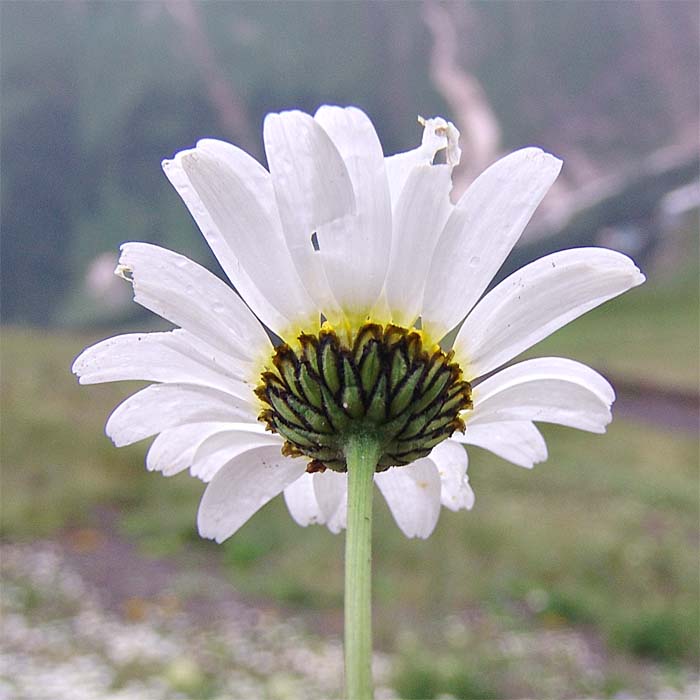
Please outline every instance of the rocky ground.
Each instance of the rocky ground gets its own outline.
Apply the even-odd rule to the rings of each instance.
[[[165,567],[144,572],[127,568],[112,580],[121,582],[105,597],[79,568],[80,553],[66,551],[62,545],[47,542],[28,546],[6,545],[2,548],[3,573],[2,600],[3,609],[0,694],[1,700],[146,700],[190,698],[267,698],[283,700],[338,697],[342,681],[342,650],[339,639],[322,639],[307,632],[297,618],[282,620],[277,612],[255,608],[221,591],[224,583],[201,569],[183,577],[175,575],[163,586],[165,576],[174,573]],[[389,669],[385,659],[377,658],[376,673],[381,687]],[[148,594],[119,598],[129,578],[136,582],[135,590]],[[206,600],[210,601],[208,614],[196,615]],[[379,697],[393,697],[386,689],[380,689]],[[153,584],[162,586],[156,593]]]
[[[184,570],[174,561],[145,558],[120,537],[90,530],[74,532],[61,541],[2,545],[2,640],[0,644],[0,700],[225,700],[289,700],[340,697],[342,685],[342,650],[340,638],[310,630],[308,622],[268,606],[239,599],[223,576],[203,560]],[[597,678],[600,666],[599,653],[580,635],[572,631],[536,634],[510,633],[501,639],[499,652],[546,679],[555,665],[560,679],[542,690],[549,697],[567,697],[566,676]],[[653,698],[687,700],[698,697],[698,682],[689,677],[671,687],[661,674],[653,680]],[[398,698],[390,685],[397,659],[378,654],[375,659],[378,700]],[[456,618],[447,621],[450,636],[464,635],[464,625]],[[622,691],[615,696],[619,700],[636,697]]]

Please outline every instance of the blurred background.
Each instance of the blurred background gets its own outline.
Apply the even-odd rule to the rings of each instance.
[[[464,156],[455,177],[457,193],[499,155],[524,145],[538,145],[564,158],[564,170],[500,276],[545,253],[577,245],[605,245],[632,255],[648,276],[647,284],[562,330],[532,352],[574,357],[601,370],[617,387],[616,420],[605,437],[544,425],[551,457],[530,474],[475,448],[470,450],[470,478],[478,499],[472,513],[443,513],[435,534],[427,542],[403,539],[381,499],[376,499],[375,620],[379,698],[696,698],[698,690],[699,607],[698,552],[698,249],[699,5],[695,2],[166,2],[65,2],[3,2],[0,7],[2,166],[2,386],[2,658],[0,698],[321,698],[337,696],[342,683],[342,539],[317,526],[304,530],[293,524],[278,498],[221,547],[197,538],[194,521],[202,484],[185,475],[168,479],[144,471],[144,445],[116,450],[102,433],[105,419],[117,402],[136,389],[134,384],[80,388],[68,368],[85,345],[116,332],[161,327],[132,302],[130,287],[112,275],[120,242],[140,239],[173,248],[222,273],[160,168],[160,161],[207,135],[232,141],[262,159],[261,125],[264,113],[294,107],[313,112],[321,103],[356,104],[371,116],[388,154],[414,147],[421,135],[415,116],[445,115],[461,129]]]

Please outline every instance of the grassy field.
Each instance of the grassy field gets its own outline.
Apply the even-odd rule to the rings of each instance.
[[[405,698],[435,697],[444,692],[458,698],[592,695],[612,697],[623,688],[644,692],[640,663],[669,675],[698,662],[698,436],[618,419],[604,437],[544,425],[551,457],[532,472],[514,467],[476,448],[470,451],[470,475],[477,499],[472,513],[443,511],[436,533],[427,541],[406,540],[395,526],[381,497],[376,499],[375,578],[376,639],[379,647],[399,654],[395,685]],[[2,333],[2,537],[13,542],[58,536],[68,528],[94,525],[98,505],[118,511],[121,531],[153,555],[167,555],[187,544],[222,558],[238,591],[337,622],[342,599],[342,539],[317,526],[304,530],[293,525],[280,498],[267,506],[222,547],[198,540],[193,522],[203,485],[185,475],[167,479],[143,469],[144,445],[116,450],[102,433],[105,419],[117,402],[134,390],[134,385],[79,387],[69,371],[72,358],[93,339],[83,336],[5,328]],[[566,354],[622,376],[685,389],[697,387],[697,269],[678,274],[671,282],[651,284],[595,312],[541,344],[536,354]],[[554,635],[573,629],[600,648],[598,680],[584,680],[561,665],[539,669],[535,656],[518,664],[502,650],[504,639]]]

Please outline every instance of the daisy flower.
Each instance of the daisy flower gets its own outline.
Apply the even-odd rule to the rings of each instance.
[[[598,372],[571,359],[546,357],[504,366],[522,352],[578,316],[644,281],[634,263],[623,254],[602,248],[579,248],[553,253],[524,267],[484,293],[561,169],[561,161],[537,148],[524,148],[501,159],[479,176],[455,204],[450,200],[451,174],[460,157],[457,128],[442,118],[423,120],[422,142],[416,149],[386,158],[372,123],[360,109],[322,106],[313,117],[297,110],[267,115],[263,127],[268,169],[236,146],[209,138],[163,162],[164,171],[191,213],[235,289],[199,265],[174,252],[147,243],[124,243],[116,272],[133,284],[135,301],[177,326],[172,331],[119,335],[85,350],[72,366],[82,384],[127,380],[153,381],[115,408],[105,430],[118,447],[156,436],[147,454],[147,468],[170,475],[186,470],[207,483],[198,514],[199,533],[220,542],[231,536],[263,505],[282,492],[293,520],[303,526],[318,522],[336,533],[346,526],[349,451],[357,435],[371,436],[374,482],[405,536],[426,538],[434,530],[441,507],[470,510],[475,500],[467,478],[467,445],[476,445],[528,469],[547,457],[546,444],[534,423],[542,421],[602,434],[610,421],[614,390]]]

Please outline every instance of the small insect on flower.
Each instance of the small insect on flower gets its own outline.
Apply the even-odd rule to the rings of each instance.
[[[644,281],[644,277],[627,256],[604,248],[571,248],[534,261],[483,294],[561,169],[561,160],[536,148],[525,148],[500,159],[477,178],[455,205],[450,198],[452,169],[459,161],[458,129],[440,117],[424,120],[422,142],[416,149],[385,158],[373,125],[360,109],[322,106],[313,117],[298,110],[267,115],[263,126],[268,169],[232,144],[208,139],[162,163],[166,174],[186,204],[235,289],[189,259],[151,244],[124,243],[117,272],[132,284],[136,301],[178,327],[168,332],[120,335],[86,349],[72,367],[83,384],[131,379],[155,382],[124,401],[108,419],[106,431],[118,447],[157,435],[147,454],[147,468],[171,475],[186,469],[208,483],[197,516],[201,535],[221,541],[229,537],[268,501],[282,491],[291,515],[299,524],[322,523],[335,533],[345,527],[347,500],[346,446],[356,434],[370,435],[381,450],[374,479],[401,530],[409,537],[429,537],[443,506],[455,510],[473,507],[464,445],[477,445],[525,468],[547,458],[546,445],[534,422],[549,422],[601,433],[611,419],[614,389],[597,372],[573,360],[547,357],[500,367],[574,318]],[[283,341],[274,347],[265,328]]]

